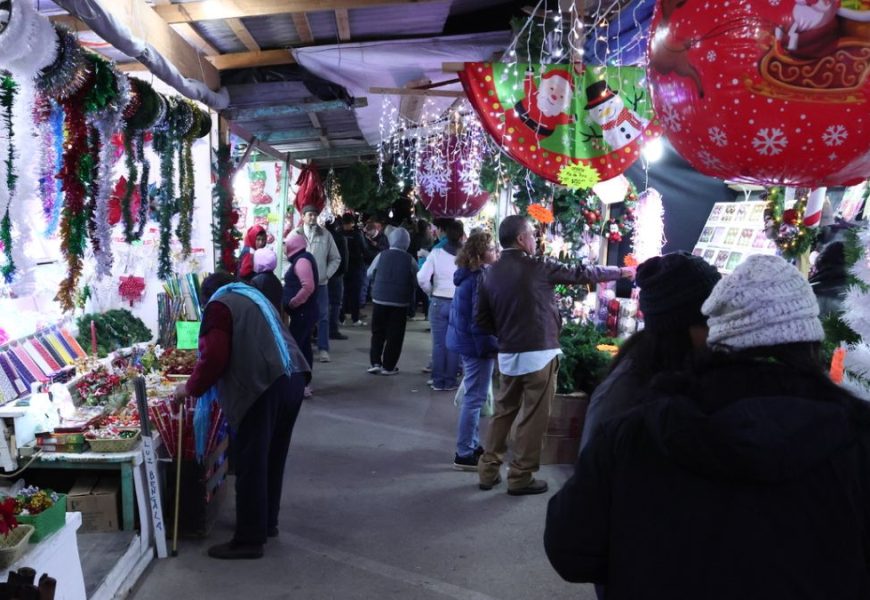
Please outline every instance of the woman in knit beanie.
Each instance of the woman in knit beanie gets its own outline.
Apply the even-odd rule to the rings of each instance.
[[[699,257],[683,252],[676,252],[647,260],[637,268],[636,282],[640,289],[639,306],[645,320],[645,328],[634,335],[623,344],[608,376],[593,393],[587,413],[582,437],[581,448],[587,445],[594,432],[601,424],[634,408],[642,402],[643,390],[656,374],[681,369],[692,351],[706,347],[706,318],[701,312],[701,307],[721,277],[717,270]]]
[[[817,356],[823,333],[813,292],[804,275],[780,257],[753,255],[717,284],[702,308],[709,328],[708,343],[712,351],[678,373],[660,375],[649,387],[647,401],[639,408],[602,426],[581,454],[573,475],[549,503],[544,545],[553,567],[568,581],[605,584],[608,600],[655,598],[674,600],[764,600],[794,598],[831,598],[856,600],[870,597],[870,404],[831,382]]]

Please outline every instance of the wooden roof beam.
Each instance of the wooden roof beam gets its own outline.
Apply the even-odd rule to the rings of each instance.
[[[441,0],[200,0],[200,1],[172,4],[154,7],[155,11],[168,23],[176,23],[249,17],[294,13],[304,13],[353,9],[421,2],[432,2]]]
[[[295,60],[289,51],[284,49],[224,54],[208,57],[214,67],[219,71],[232,69],[289,64],[294,64]]]
[[[339,40],[342,42],[349,42],[351,38],[351,34],[349,20],[349,14],[347,9],[337,9],[335,12],[335,16]]]
[[[261,48],[239,17],[231,19],[227,19],[226,22],[236,36],[247,49],[248,51],[255,52],[260,52]]]
[[[308,18],[305,13],[292,13],[291,17],[292,19],[301,43],[305,45],[314,43],[314,39]]]

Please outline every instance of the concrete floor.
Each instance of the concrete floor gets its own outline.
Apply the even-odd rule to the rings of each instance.
[[[228,500],[209,540],[181,543],[178,558],[156,561],[143,577],[133,597],[139,600],[174,598],[245,598],[302,600],[400,598],[404,600],[456,599],[465,600],[571,598],[594,599],[593,587],[567,584],[552,571],[543,550],[542,539],[547,500],[567,478],[570,467],[543,467],[539,475],[550,482],[551,493],[532,497],[508,497],[504,484],[489,492],[478,490],[476,474],[452,471],[456,415],[452,393],[430,392],[421,369],[427,363],[430,344],[425,322],[409,323],[398,377],[378,377],[367,374],[369,330],[347,329],[350,340],[333,342],[332,363],[315,365],[315,396],[304,404],[295,429],[286,470],[279,538],[268,541],[265,558],[255,561],[217,561],[206,557],[206,547],[232,536],[233,502]]]

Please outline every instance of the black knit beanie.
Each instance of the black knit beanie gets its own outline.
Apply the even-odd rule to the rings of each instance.
[[[654,257],[641,264],[637,270],[636,282],[640,289],[639,306],[645,320],[645,328],[651,331],[661,331],[669,329],[686,328],[693,325],[706,323],[706,318],[701,312],[701,307],[721,277],[717,269],[701,258],[685,252],[675,252],[659,257]]]

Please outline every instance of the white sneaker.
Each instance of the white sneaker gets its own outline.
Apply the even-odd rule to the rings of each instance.
[[[370,374],[381,374],[383,370],[382,366],[380,365],[372,365],[371,367],[366,370]]]
[[[331,362],[331,359],[329,353],[325,350],[321,350],[319,354],[319,362],[323,363],[327,363]]]
[[[367,326],[367,323],[365,321],[359,320],[358,321],[354,321],[353,324],[354,327],[363,327]]]
[[[388,370],[384,368],[384,369],[381,370],[380,374],[384,376],[389,376],[396,375],[400,372],[398,368],[391,369],[393,370]]]
[[[305,386],[303,396],[305,398],[309,398],[313,396],[313,390],[312,386]]]

